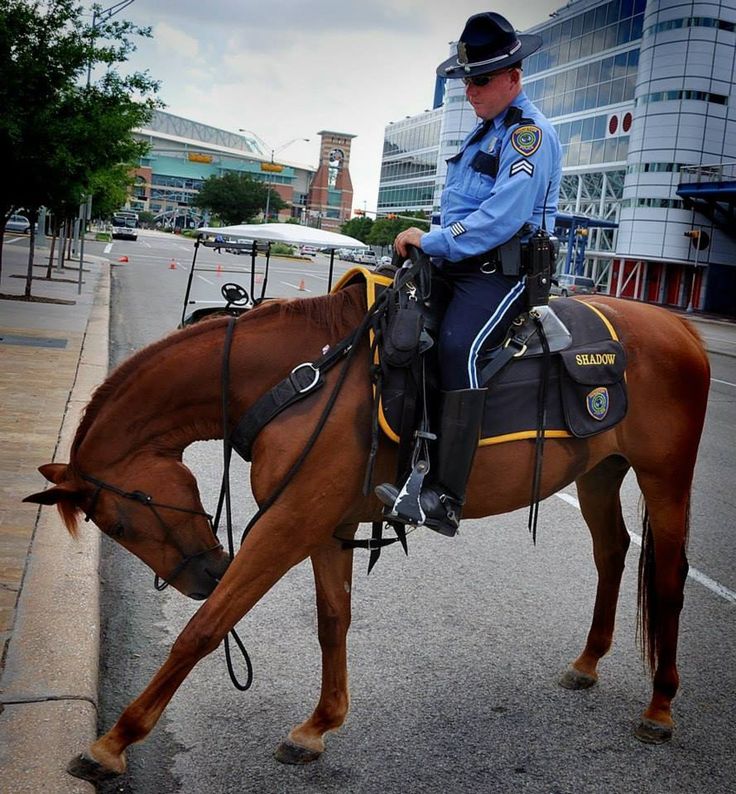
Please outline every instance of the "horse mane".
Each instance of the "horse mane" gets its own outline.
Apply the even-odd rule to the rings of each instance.
[[[281,318],[299,317],[309,324],[329,330],[331,335],[338,338],[345,335],[356,326],[366,310],[365,291],[362,285],[358,287],[349,287],[338,292],[309,298],[268,300],[239,317],[237,322],[238,326],[260,321],[276,315]],[[120,364],[94,392],[77,429],[71,448],[71,460],[106,400],[152,356],[156,355],[174,342],[193,340],[216,329],[224,329],[229,317],[216,317],[198,323],[185,329],[175,331],[140,350]],[[63,516],[68,527],[67,517]]]

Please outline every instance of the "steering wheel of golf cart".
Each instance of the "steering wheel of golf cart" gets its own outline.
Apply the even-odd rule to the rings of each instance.
[[[248,303],[249,299],[249,295],[245,288],[239,284],[230,282],[232,283],[226,283],[222,286],[221,291],[223,298],[227,301],[228,305],[242,306]]]

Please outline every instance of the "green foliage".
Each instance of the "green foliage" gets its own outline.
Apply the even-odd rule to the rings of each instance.
[[[271,194],[269,204],[270,212],[276,212],[286,206],[282,199],[274,190],[247,174],[230,172],[220,176],[210,176],[204,183],[196,198],[199,209],[209,210],[220,218],[227,225],[251,222],[265,208],[269,189]]]
[[[290,256],[294,254],[294,247],[290,245],[283,243],[274,243],[271,247],[271,253],[275,255],[286,255]]]
[[[365,217],[355,217],[340,226],[342,233],[355,238],[363,242],[368,243],[368,238],[370,235],[374,222],[371,218]]]
[[[10,170],[0,185],[0,207],[23,206],[34,212],[41,204],[49,207],[60,217],[74,214],[82,196],[96,189],[95,176],[120,164],[134,164],[144,148],[132,139],[131,130],[144,122],[159,103],[151,97],[159,86],[144,72],[122,77],[113,67],[125,61],[134,47],[130,36],[151,34],[127,21],[98,23],[94,28],[82,17],[83,9],[72,0],[53,0],[31,4],[23,0],[3,0],[0,12],[0,100],[4,111],[0,120],[0,145],[5,153]],[[103,75],[87,87],[83,84],[88,68],[100,64],[105,68]],[[99,176],[99,182],[110,184],[110,178]]]

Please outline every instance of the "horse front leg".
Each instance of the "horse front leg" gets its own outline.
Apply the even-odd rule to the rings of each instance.
[[[95,782],[121,775],[126,769],[125,751],[132,744],[143,740],[155,726],[165,707],[189,673],[200,660],[216,649],[230,630],[288,570],[308,556],[314,546],[304,541],[300,543],[267,515],[254,528],[209,599],[200,607],[176,640],[166,661],[145,689],[126,709],[112,728],[90,746],[89,751],[74,758],[66,769],[74,776]]]
[[[303,764],[316,760],[325,749],[324,736],[328,731],[338,729],[344,722],[349,706],[346,639],[351,619],[351,601],[353,554],[351,549],[343,550],[340,541],[333,538],[311,554],[311,559],[315,578],[318,621],[318,633],[322,654],[322,680],[320,698],[312,715],[304,722],[291,730],[286,740],[280,744],[275,753],[276,759],[284,763]],[[357,528],[357,524],[338,526],[337,536],[352,538]]]

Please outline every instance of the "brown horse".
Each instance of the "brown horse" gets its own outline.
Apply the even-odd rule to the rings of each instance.
[[[54,486],[27,499],[57,505],[71,533],[80,511],[184,594],[207,599],[178,637],[169,656],[142,694],[127,707],[115,725],[70,766],[70,772],[94,780],[124,772],[126,747],[145,738],[188,673],[290,568],[310,556],[315,576],[323,670],[321,695],[312,715],[290,732],[276,753],[279,760],[296,764],[314,760],[324,751],[324,734],[342,725],[348,709],[346,635],[349,627],[352,556],[333,536],[354,534],[358,523],[381,519],[378,499],[363,496],[361,487],[369,448],[372,398],[366,341],[351,365],[341,393],[313,448],[287,488],[255,524],[230,566],[203,512],[194,477],[182,463],[182,451],[195,440],[222,438],[220,364],[227,321],[215,319],[172,335],[143,350],[119,367],[96,392],[77,431],[69,464],[47,464],[40,469]],[[697,335],[687,323],[660,308],[596,296],[588,300],[610,321],[627,352],[628,415],[617,427],[590,439],[551,439],[546,443],[541,492],[544,499],[575,480],[584,518],[592,535],[598,583],[592,622],[584,649],[560,680],[571,690],[594,685],[599,661],[611,645],[618,594],[629,538],[622,516],[619,489],[629,467],[634,469],[646,506],[639,586],[641,633],[653,676],[653,694],[636,731],[647,742],[665,742],[672,734],[671,702],[679,685],[676,658],[679,620],[687,571],[686,548],[691,483],[707,402],[709,363]],[[235,325],[231,361],[230,421],[234,421],[296,365],[313,360],[357,326],[367,310],[362,287],[353,286],[333,295],[263,305],[240,318]],[[524,440],[481,447],[476,459],[464,515],[470,518],[502,513],[527,505],[533,471],[533,441]],[[327,386],[279,416],[260,433],[253,448],[252,491],[262,504],[299,456],[339,375],[339,365],[326,376]],[[374,481],[390,480],[395,466],[395,447],[384,439],[379,450]]]

